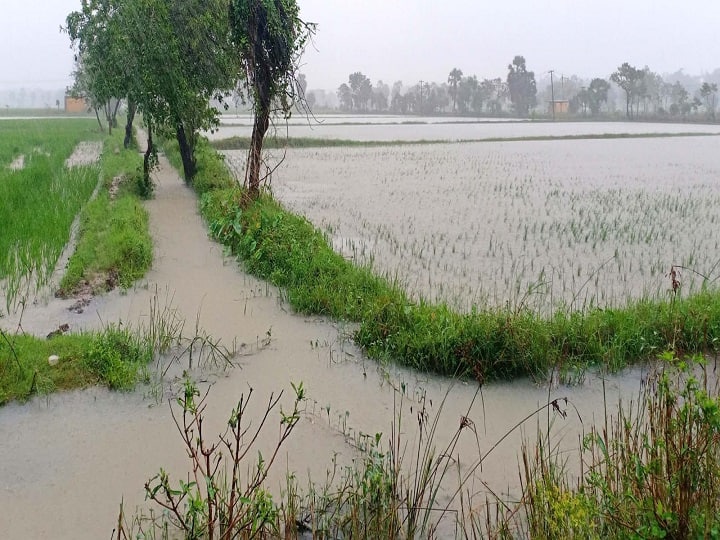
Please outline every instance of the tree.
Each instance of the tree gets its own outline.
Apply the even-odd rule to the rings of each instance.
[[[592,115],[597,115],[600,111],[602,103],[606,103],[608,98],[608,93],[610,86],[608,82],[601,78],[595,78],[590,83],[590,84],[586,90],[585,96],[587,101],[587,105],[590,109]]]
[[[526,62],[523,56],[515,56],[512,63],[508,65],[508,71],[507,82],[511,101],[517,115],[522,117],[528,116],[530,108],[536,106],[536,96],[537,92],[534,72],[526,70]]]
[[[454,67],[449,74],[448,79],[448,83],[450,86],[450,96],[452,97],[453,109],[453,113],[456,112],[456,108],[458,89],[458,85],[462,79],[464,73],[459,69]]]
[[[626,116],[631,119],[633,115],[632,105],[632,101],[641,89],[641,82],[643,78],[643,71],[636,68],[625,62],[610,76],[611,81],[618,85],[625,92],[626,98]]]
[[[353,101],[352,92],[350,88],[347,84],[343,83],[339,87],[337,91],[337,95],[340,102],[340,108],[345,111],[352,111]]]
[[[287,119],[293,106],[298,99],[296,76],[299,60],[307,42],[314,32],[315,26],[300,19],[298,6],[295,0],[230,0],[229,18],[233,43],[239,55],[243,80],[253,103],[254,117],[246,176],[249,197],[256,198],[259,194],[261,179],[260,172],[264,137],[269,127],[270,117],[274,102]]]
[[[353,106],[354,109],[360,111],[367,111],[369,104],[372,100],[373,89],[370,79],[362,73],[358,71],[349,75],[349,86],[351,90]]]
[[[372,106],[374,110],[379,111],[383,111],[387,110],[388,106],[388,100],[390,93],[390,89],[388,85],[383,83],[382,81],[378,81],[372,91]]]
[[[499,114],[502,112],[503,104],[507,97],[508,90],[507,83],[505,83],[499,78],[494,79],[485,79],[481,82],[479,90],[479,95],[483,97],[489,111],[494,114]]]
[[[236,61],[230,50],[227,0],[123,0],[120,11],[123,39],[126,44],[126,56],[134,71],[128,97],[129,102],[136,103],[148,128],[148,152],[152,151],[154,130],[177,139],[186,181],[190,181],[196,173],[195,151],[200,131],[214,128],[218,123],[218,111],[211,106],[211,100],[228,94],[235,85],[236,75]]]
[[[706,111],[714,122],[715,116],[716,102],[718,87],[716,83],[712,83],[704,82],[699,91],[700,95],[703,100]]]
[[[470,111],[471,107],[474,112],[480,112],[482,107],[482,98],[479,99],[479,107],[477,110],[479,90],[479,83],[476,76],[472,76],[470,77],[464,77],[459,81],[456,93],[457,104],[461,113],[465,114]]]
[[[126,97],[130,74],[125,59],[125,49],[122,42],[122,32],[118,14],[121,3],[117,0],[82,0],[80,11],[71,12],[66,19],[66,25],[63,29],[68,35],[75,53],[76,68],[74,74],[73,94],[85,97],[95,111],[99,123],[102,129],[98,111],[103,108],[109,134],[116,123],[116,116],[121,98]]]
[[[670,112],[674,115],[686,115],[692,110],[692,103],[689,99],[690,95],[683,85],[678,80],[671,86],[671,99]]]
[[[217,125],[217,111],[210,106],[211,98],[233,87],[237,70],[233,68],[227,39],[229,34],[227,0],[83,0],[81,11],[71,13],[67,19],[67,32],[78,51],[79,69],[85,84],[96,100],[113,104],[113,119],[121,98],[128,99],[128,119],[125,143],[129,143],[136,108],[142,112],[148,128],[148,146],[145,162],[145,178],[148,185],[151,157],[154,152],[152,132],[156,129],[177,138],[186,180],[190,180],[196,172],[194,153],[199,131]],[[114,122],[108,115],[110,126]]]
[[[306,98],[308,108],[312,110],[314,107],[317,101],[316,94],[313,92],[315,91],[311,91],[306,94],[305,98]]]

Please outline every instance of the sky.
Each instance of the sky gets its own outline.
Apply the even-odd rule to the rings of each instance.
[[[506,77],[508,65],[516,55],[522,55],[539,80],[552,68],[557,74],[587,78],[606,77],[624,62],[661,73],[671,73],[681,69],[694,76],[720,68],[720,0],[444,0],[298,0],[302,18],[318,24],[314,43],[305,54],[301,71],[306,74],[309,88],[335,90],[352,72],[361,71],[374,82],[416,84],[419,80],[445,82],[450,71],[455,67],[481,78]],[[80,8],[80,0],[0,0],[0,90],[11,88],[61,88],[70,84],[74,60],[67,36],[58,31],[68,13]]]

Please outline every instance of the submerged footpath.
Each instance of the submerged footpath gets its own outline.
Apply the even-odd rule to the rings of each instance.
[[[475,432],[466,433],[457,450],[464,463],[472,464],[522,418],[549,399],[568,396],[586,422],[602,407],[602,397],[634,392],[642,371],[604,383],[589,379],[584,387],[547,390],[524,380],[488,386],[471,407],[477,384],[458,383],[398,368],[378,367],[347,340],[342,328],[322,318],[308,318],[293,314],[277,289],[244,273],[219,245],[210,240],[197,208],[197,197],[162,155],[155,174],[155,198],[147,202],[154,245],[154,267],[136,288],[93,298],[83,310],[69,311],[73,300],[52,299],[26,308],[22,319],[3,323],[43,337],[63,323],[76,332],[114,323],[126,325],[148,324],[159,304],[185,320],[185,334],[193,335],[196,327],[231,348],[237,344],[239,367],[219,373],[195,373],[209,391],[204,432],[212,437],[221,432],[242,394],[254,393],[249,412],[257,422],[271,393],[286,392],[282,402],[288,408],[292,401],[291,383],[304,382],[308,397],[301,421],[284,448],[269,479],[269,488],[278,494],[287,470],[295,472],[302,487],[308,475],[322,483],[335,458],[341,466],[357,455],[353,445],[363,434],[388,433],[399,406],[405,411],[403,432],[411,439],[417,425],[418,403],[424,403],[431,417],[439,411],[441,401],[448,391],[437,433],[438,447],[443,447],[462,421],[471,420]],[[187,477],[189,464],[171,416],[167,386],[150,386],[128,394],[97,388],[39,397],[25,404],[12,403],[0,409],[0,529],[6,538],[105,538],[113,531],[121,500],[128,515],[144,502],[144,483],[164,467],[174,480]],[[515,433],[496,448],[477,473],[472,490],[483,493],[485,481],[499,493],[516,483],[520,433]],[[269,454],[277,436],[279,413],[273,412],[257,449]],[[560,432],[570,445],[576,445],[580,422],[574,414],[563,420]]]

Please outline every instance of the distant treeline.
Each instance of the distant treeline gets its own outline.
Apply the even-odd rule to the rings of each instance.
[[[624,63],[608,76],[586,79],[552,70],[536,82],[535,72],[528,70],[524,56],[516,56],[508,66],[508,73],[494,78],[479,79],[476,75],[465,75],[461,69],[453,68],[449,73],[446,81],[421,81],[408,85],[396,80],[391,86],[380,80],[373,84],[369,77],[358,71],[350,74],[347,82],[340,84],[335,93],[322,90],[307,90],[308,103],[316,110],[335,110],[344,112],[428,115],[445,114],[496,116],[624,116],[628,118],[656,118],[706,120],[715,121],[720,69],[701,76],[691,76],[682,71],[661,75],[652,71],[649,67],[640,68]]]

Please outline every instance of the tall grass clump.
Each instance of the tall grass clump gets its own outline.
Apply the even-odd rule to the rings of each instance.
[[[27,335],[0,335],[0,405],[16,400],[22,401],[36,395],[48,394],[53,392],[86,387],[100,384],[116,390],[128,390],[133,388],[137,382],[145,378],[144,374],[153,355],[153,343],[143,336],[128,329],[117,326],[110,326],[100,331],[92,333],[58,335],[46,340]],[[49,358],[56,358],[55,363],[49,362]]]
[[[591,428],[582,441],[580,475],[569,471],[565,464],[567,457],[558,455],[548,448],[542,440],[524,451],[522,474],[525,483],[522,518],[514,524],[532,538],[558,539],[565,538],[720,538],[720,403],[718,383],[714,370],[708,370],[703,359],[698,364],[681,362],[670,353],[662,356],[672,365],[650,378],[636,402],[621,404],[615,414],[606,414],[603,424]]]

